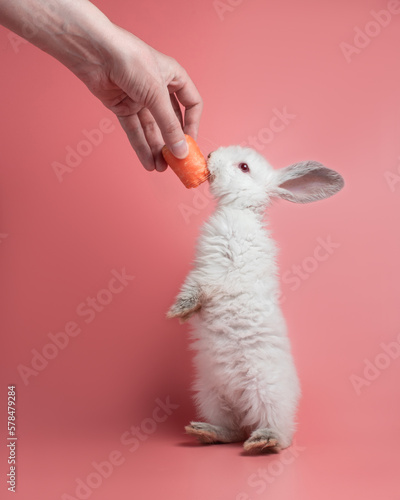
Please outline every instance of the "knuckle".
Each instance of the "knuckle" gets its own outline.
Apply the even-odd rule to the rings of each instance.
[[[156,131],[158,127],[157,127],[155,122],[153,121],[147,120],[149,121],[144,121],[142,124],[142,128],[145,134],[145,135],[152,134]]]
[[[203,112],[204,104],[203,100],[200,95],[198,98],[198,100],[195,106],[197,106],[199,113]]]
[[[165,127],[164,128],[165,133],[168,135],[174,135],[178,130],[180,133],[181,129],[180,124],[174,121],[175,122],[170,121],[172,122],[167,123]]]
[[[179,70],[180,72],[183,68],[182,67],[179,63],[174,57],[168,56],[167,57],[167,61],[170,67],[172,67],[175,71]]]
[[[150,108],[156,105],[159,101],[162,96],[163,90],[162,84],[160,82],[154,81],[148,87],[145,95],[142,100],[144,104],[145,107],[149,107]]]
[[[139,136],[141,128],[139,124],[128,122],[127,123],[123,125],[123,127],[126,133],[134,138],[138,136]]]

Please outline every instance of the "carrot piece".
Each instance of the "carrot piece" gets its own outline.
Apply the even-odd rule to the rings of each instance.
[[[189,148],[189,153],[187,157],[183,159],[176,158],[167,147],[165,144],[162,149],[162,153],[164,158],[167,163],[187,188],[193,188],[198,186],[208,178],[210,174],[207,168],[206,160],[200,150],[194,139],[191,136],[184,134]]]

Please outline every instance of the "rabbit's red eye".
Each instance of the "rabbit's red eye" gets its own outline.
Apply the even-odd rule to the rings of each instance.
[[[239,167],[242,171],[243,172],[248,173],[250,171],[249,166],[245,163],[241,163],[240,162]]]

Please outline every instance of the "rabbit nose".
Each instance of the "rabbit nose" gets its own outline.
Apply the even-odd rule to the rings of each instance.
[[[212,153],[211,151],[207,156],[207,160],[208,159],[211,157]]]

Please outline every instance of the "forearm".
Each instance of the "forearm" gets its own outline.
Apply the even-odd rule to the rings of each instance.
[[[114,26],[103,13],[87,0],[0,0],[0,24],[13,31],[57,59],[72,71],[79,76],[82,69],[88,62],[99,66],[107,55],[107,47],[104,42],[108,35],[111,43]]]

